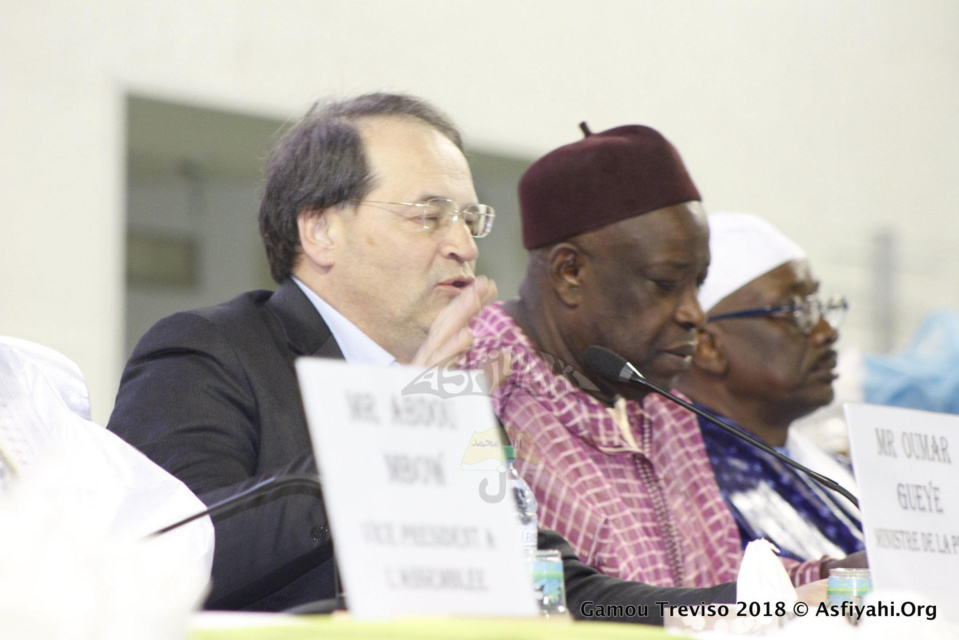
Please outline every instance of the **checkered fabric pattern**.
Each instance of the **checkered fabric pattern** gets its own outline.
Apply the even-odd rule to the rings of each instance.
[[[658,395],[647,396],[641,404],[620,398],[612,408],[583,391],[591,382],[548,354],[542,354],[498,303],[486,307],[473,321],[474,347],[461,364],[472,369],[507,355],[509,373],[492,395],[494,410],[502,421],[517,452],[516,467],[531,486],[539,503],[539,526],[556,530],[570,542],[584,562],[611,576],[666,587],[705,587],[736,580],[743,552],[737,527],[720,494],[695,416]],[[782,560],[796,585],[819,578],[820,563]]]

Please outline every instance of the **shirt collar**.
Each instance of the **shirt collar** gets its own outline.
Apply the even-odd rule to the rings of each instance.
[[[511,359],[511,376],[495,391],[500,398],[530,396],[543,407],[571,433],[605,453],[633,452],[648,456],[651,434],[646,432],[653,428],[652,421],[647,419],[647,405],[656,403],[655,394],[649,394],[642,403],[617,396],[615,404],[610,407],[586,392],[561,372],[567,369],[561,361],[542,355],[531,339],[502,307],[501,302],[485,307],[480,316],[491,326],[485,331],[474,322],[474,333],[482,335],[488,333],[496,336],[496,348],[501,351],[507,350]],[[592,384],[585,376],[582,381]]]
[[[329,328],[341,351],[346,361],[352,364],[367,364],[383,366],[391,366],[397,364],[395,358],[311,289],[299,280],[293,276],[292,280],[297,284],[319,313]]]

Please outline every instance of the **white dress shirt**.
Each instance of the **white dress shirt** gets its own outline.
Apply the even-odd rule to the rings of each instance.
[[[297,284],[318,311],[333,335],[346,361],[352,364],[368,364],[384,366],[393,366],[397,364],[395,357],[384,349],[307,286],[293,276],[293,281]]]

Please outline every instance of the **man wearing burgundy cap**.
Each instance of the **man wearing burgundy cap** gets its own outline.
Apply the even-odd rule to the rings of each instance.
[[[508,372],[493,394],[494,407],[517,450],[517,467],[535,491],[541,525],[564,534],[583,560],[608,575],[664,586],[702,587],[735,580],[742,556],[739,533],[718,489],[694,415],[637,385],[608,382],[585,366],[584,351],[595,344],[621,354],[653,382],[667,388],[689,367],[697,334],[706,319],[696,297],[710,261],[707,223],[697,190],[674,147],[657,130],[633,124],[592,135],[584,125],[585,139],[556,149],[533,164],[520,181],[519,190],[528,267],[519,298],[485,307],[473,320],[474,346],[468,358],[470,367],[483,366],[484,360],[501,359],[496,369]],[[820,564],[784,561],[796,585],[820,578]]]

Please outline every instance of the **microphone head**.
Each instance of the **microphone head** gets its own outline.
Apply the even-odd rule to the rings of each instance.
[[[587,348],[584,355],[584,360],[588,366],[608,379],[616,381],[629,381],[632,377],[628,361],[618,354],[610,350],[603,347],[594,345]]]

